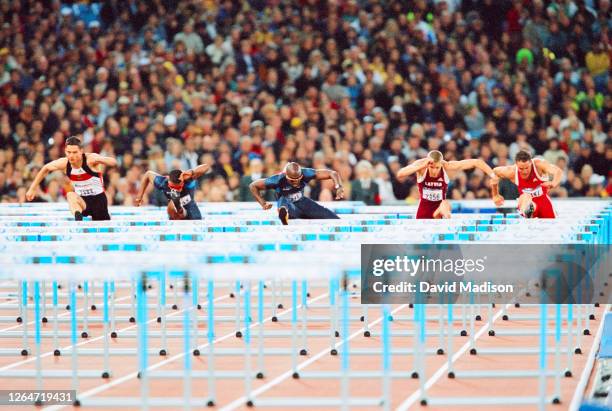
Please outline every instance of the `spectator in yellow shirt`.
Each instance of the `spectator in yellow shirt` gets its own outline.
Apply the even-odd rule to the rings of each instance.
[[[597,91],[604,92],[607,86],[608,78],[608,72],[610,68],[610,57],[608,51],[604,46],[603,42],[599,41],[593,44],[593,49],[586,54],[585,60],[586,66],[590,73],[593,77]]]

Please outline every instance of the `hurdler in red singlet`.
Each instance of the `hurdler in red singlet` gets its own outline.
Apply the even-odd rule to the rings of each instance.
[[[517,185],[519,193],[518,210],[523,217],[530,218],[555,218],[556,214],[551,200],[548,194],[549,190],[558,186],[562,176],[562,171],[557,167],[542,159],[532,159],[530,153],[521,150],[516,156],[515,161],[516,165],[496,168],[493,170],[499,178],[505,178],[511,180]],[[493,199],[497,206],[501,206],[504,201],[503,197],[499,195],[497,183],[493,187]],[[545,175],[552,175],[553,179],[550,181],[542,177]]]
[[[398,171],[397,176],[398,180],[402,181],[409,175],[416,173],[420,199],[416,215],[416,219],[427,219],[450,218],[451,212],[451,207],[449,203],[446,199],[446,195],[451,175],[458,171],[478,168],[491,178],[497,182],[497,178],[490,167],[481,159],[471,159],[459,161],[444,161],[441,151],[431,151],[426,158],[418,160]]]

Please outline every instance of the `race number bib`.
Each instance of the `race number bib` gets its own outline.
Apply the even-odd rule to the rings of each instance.
[[[539,197],[543,195],[544,194],[543,190],[544,189],[540,186],[537,187],[532,189],[526,188],[528,189],[523,189],[523,192],[529,194],[533,197]]]
[[[442,190],[438,189],[435,189],[423,188],[422,193],[422,198],[429,201],[442,201],[443,199],[443,195]]]
[[[95,195],[95,193],[93,189],[78,189],[80,190],[75,190],[79,196],[83,197],[84,196],[91,196]]]
[[[289,194],[286,196],[290,201],[294,202],[302,198],[303,194],[300,192],[296,192],[298,193]]]
[[[191,202],[191,197],[189,194],[185,196],[180,198],[180,202],[181,206],[184,206]]]

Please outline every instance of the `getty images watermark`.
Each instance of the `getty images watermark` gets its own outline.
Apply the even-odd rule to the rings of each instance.
[[[438,244],[420,245],[361,245],[362,303],[372,304],[385,303],[505,303],[548,303],[581,304],[608,301],[610,294],[610,246],[586,244],[526,245],[504,245]]]

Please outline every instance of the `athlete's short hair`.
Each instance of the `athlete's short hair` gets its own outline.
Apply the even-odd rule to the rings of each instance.
[[[182,171],[177,169],[170,171],[169,176],[169,181],[173,184],[180,184],[181,182],[180,177],[182,173]]]
[[[82,148],[82,144],[81,140],[78,137],[72,136],[68,138],[67,137],[65,144],[66,146],[70,145],[75,146],[79,146],[77,147]]]
[[[302,175],[302,169],[300,165],[298,163],[294,162],[290,162],[288,163],[287,163],[284,170],[286,174]]]
[[[443,160],[443,155],[440,151],[436,150],[433,150],[428,153],[428,157],[432,159],[435,163],[437,163]]]
[[[515,158],[515,162],[526,162],[531,160],[532,158],[531,154],[527,151],[525,150],[521,150],[516,154]]]

